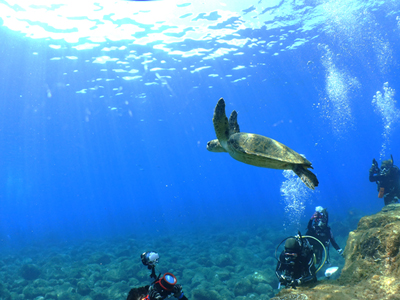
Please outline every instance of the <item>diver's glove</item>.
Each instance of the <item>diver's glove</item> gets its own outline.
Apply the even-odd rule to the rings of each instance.
[[[182,286],[178,284],[174,286],[173,291],[174,297],[180,299],[184,296],[184,294],[182,290]]]
[[[341,248],[337,250],[338,254],[342,256],[344,256],[344,253],[343,248],[342,250]]]
[[[287,279],[284,275],[280,275],[279,280],[279,281],[281,284],[286,286],[287,284],[291,282],[291,279]]]
[[[153,288],[155,287],[150,287],[149,291],[149,295],[148,295],[150,300],[163,300],[163,299],[159,292],[155,289]]]
[[[293,280],[287,285],[290,286],[294,289],[301,284],[301,280],[300,279],[297,279]]]

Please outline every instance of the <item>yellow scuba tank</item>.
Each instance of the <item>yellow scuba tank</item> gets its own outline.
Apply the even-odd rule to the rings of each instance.
[[[385,189],[382,187],[379,189],[378,198],[383,198],[384,196]]]

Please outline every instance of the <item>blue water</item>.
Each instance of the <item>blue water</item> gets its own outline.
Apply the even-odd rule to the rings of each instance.
[[[171,1],[131,2],[119,1],[81,7],[59,1],[53,6],[35,2],[18,5],[9,0],[0,1],[1,66],[0,71],[0,240],[3,247],[17,247],[30,241],[63,240],[70,241],[119,235],[159,235],[183,232],[193,234],[252,224],[267,227],[279,225],[291,234],[304,229],[316,205],[328,207],[331,222],[342,222],[356,211],[362,215],[376,213],[383,205],[383,200],[377,198],[376,185],[368,181],[368,171],[373,157],[380,161],[393,154],[395,165],[400,159],[400,148],[397,94],[384,91],[384,84],[396,91],[400,90],[399,72],[400,4],[396,1],[295,1],[248,1],[238,4],[227,3]],[[225,98],[227,114],[236,109],[241,131],[261,134],[275,139],[304,155],[311,161],[320,183],[314,192],[309,190],[294,177],[285,177],[283,171],[255,167],[238,162],[225,153],[211,153],[206,150],[207,141],[216,138],[212,122],[213,111],[219,97]],[[280,188],[288,186],[286,195]]]

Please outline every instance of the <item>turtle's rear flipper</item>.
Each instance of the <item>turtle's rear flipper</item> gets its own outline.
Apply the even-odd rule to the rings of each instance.
[[[319,183],[317,178],[315,174],[314,174],[303,166],[301,165],[296,165],[293,169],[293,170],[300,179],[304,182],[306,186],[313,190],[314,190],[316,186],[318,186]]]

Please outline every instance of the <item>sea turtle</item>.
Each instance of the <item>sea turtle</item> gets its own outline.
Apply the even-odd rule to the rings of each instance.
[[[233,111],[228,121],[225,111],[225,100],[220,98],[215,108],[213,119],[214,128],[216,133],[217,139],[212,140],[207,143],[207,150],[214,152],[227,152],[235,159],[241,162],[255,166],[276,169],[284,169],[293,170],[310,189],[314,189],[318,184],[317,177],[307,168],[312,168],[311,162],[301,155],[284,145],[275,140],[261,135],[249,133],[241,133],[237,121],[237,112]]]

